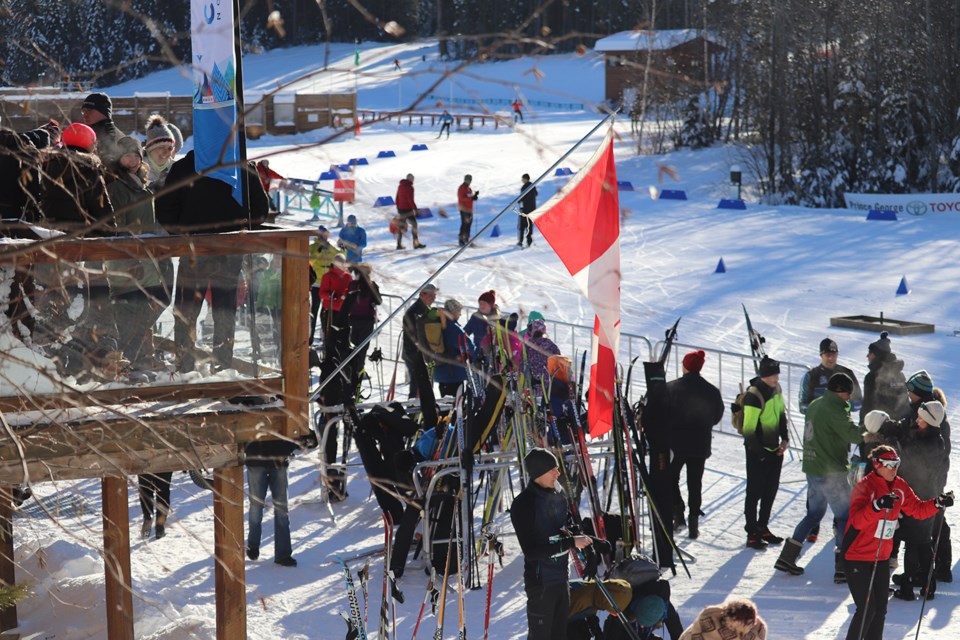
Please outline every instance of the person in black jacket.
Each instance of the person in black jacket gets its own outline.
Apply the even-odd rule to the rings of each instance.
[[[864,416],[872,410],[881,410],[898,419],[907,415],[909,410],[908,401],[904,391],[906,380],[903,373],[904,363],[893,354],[890,340],[887,332],[882,332],[879,339],[869,345],[867,358],[869,370],[864,379],[863,390],[863,401],[859,415]]]
[[[530,190],[521,197],[520,206],[521,215],[518,218],[518,246],[522,246],[524,234],[526,234],[527,242],[528,247],[532,245],[533,224],[525,214],[532,213],[537,207],[536,200],[538,193],[536,187],[531,187]],[[521,194],[529,187],[531,182],[530,175],[525,173],[522,177]]]
[[[350,340],[351,345],[354,349],[373,332],[377,318],[377,308],[382,302],[378,285],[372,278],[372,267],[367,263],[360,263],[350,267],[354,274],[354,279],[350,284],[341,310],[348,319]],[[352,379],[353,387],[357,388],[360,383],[360,377],[365,367],[366,355],[370,345],[369,341],[351,361]]]
[[[269,203],[253,164],[240,174],[245,207],[233,198],[231,185],[217,179],[198,175],[194,163],[194,152],[191,151],[172,165],[165,185],[176,188],[156,200],[156,219],[172,234],[213,233],[256,228],[266,220],[269,212]],[[196,325],[205,293],[210,288],[212,299],[214,369],[230,369],[232,365],[237,304],[237,291],[243,254],[232,255],[184,257],[179,261],[175,294],[175,340],[178,351],[178,369],[182,372],[193,371],[196,365]]]
[[[581,550],[594,543],[589,536],[570,535],[571,517],[567,498],[557,483],[560,474],[556,458],[547,449],[533,448],[523,460],[530,481],[525,488],[514,500],[510,509],[511,518],[524,558],[524,587],[527,599],[528,640],[565,640],[569,609],[569,550],[575,548]]]
[[[289,440],[265,439],[247,443],[245,450],[249,501],[247,555],[250,560],[258,560],[261,538],[261,527],[267,489],[269,488],[274,508],[274,562],[284,567],[297,567],[297,562],[292,556],[287,492],[288,486],[287,471],[290,457],[298,448],[297,444]]]
[[[689,515],[688,537],[695,540],[699,534],[699,519],[702,500],[701,493],[705,461],[711,454],[712,428],[723,418],[724,404],[719,390],[700,375],[705,359],[705,351],[699,350],[685,355],[682,361],[683,376],[667,384],[667,391],[669,395],[671,428],[669,434],[670,448],[673,453],[670,470],[674,487],[674,524],[682,526],[684,518],[684,505],[679,485],[681,469],[686,465]]]
[[[81,115],[85,124],[93,129],[97,137],[96,154],[105,165],[110,165],[119,159],[120,151],[117,145],[120,138],[124,137],[124,133],[118,129],[112,119],[112,102],[108,95],[101,93],[92,93],[86,97],[81,106]]]
[[[436,300],[438,289],[434,284],[427,284],[420,291],[418,298],[403,315],[402,350],[402,357],[407,368],[410,381],[409,398],[419,397],[423,422],[423,429],[427,430],[436,426],[438,419],[437,407],[432,380],[422,353],[430,347],[422,343],[419,333],[420,320]]]

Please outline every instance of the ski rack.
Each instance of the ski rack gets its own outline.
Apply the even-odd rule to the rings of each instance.
[[[439,480],[446,477],[460,474],[459,456],[441,459],[423,461],[416,464],[413,473],[414,487],[419,498],[423,500],[424,510],[429,505]],[[504,469],[515,469],[517,464],[516,451],[496,451],[479,454],[473,466],[474,472]],[[429,567],[432,563],[432,544],[437,543],[454,542],[451,538],[431,539],[428,518],[422,518],[420,523],[422,539],[422,552]],[[591,460],[613,457],[612,439],[606,438],[589,441],[588,446],[596,449],[590,453]],[[575,463],[575,455],[574,444],[562,446],[565,463]],[[422,471],[429,468],[436,469],[429,481],[425,490],[422,483]]]

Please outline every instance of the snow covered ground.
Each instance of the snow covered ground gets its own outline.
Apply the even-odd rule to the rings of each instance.
[[[616,148],[618,179],[631,181],[637,191],[622,193],[623,331],[657,338],[681,314],[680,341],[735,352],[747,351],[741,303],[745,303],[775,358],[814,365],[819,341],[828,334],[839,343],[842,363],[864,375],[866,349],[877,335],[829,327],[830,316],[865,314],[935,323],[936,334],[893,338],[893,347],[911,372],[925,367],[952,400],[958,394],[960,341],[954,337],[960,302],[955,294],[960,220],[953,214],[934,214],[892,222],[867,222],[861,213],[758,205],[747,189],[747,211],[717,210],[718,199],[727,196],[728,165],[741,160],[733,147],[674,152],[664,157],[637,157],[625,122]],[[432,129],[384,124],[320,147],[304,148],[325,132],[251,142],[251,156],[271,154],[273,167],[284,175],[313,179],[331,163],[366,156],[371,164],[357,169],[358,201],[346,211],[357,215],[371,237],[367,256],[384,291],[406,295],[455,252],[458,225],[454,193],[464,173],[471,173],[480,192],[476,217],[482,225],[518,194],[522,172],[537,176],[598,121],[594,113],[533,107],[518,129],[458,131],[438,142]],[[704,517],[698,541],[677,540],[698,559],[689,580],[682,574],[672,579],[673,599],[685,624],[703,607],[734,595],[756,599],[774,638],[842,639],[853,611],[847,587],[832,584],[832,551],[824,536],[804,554],[805,576],[791,578],[772,570],[776,551],[758,552],[743,548],[743,453],[736,437],[718,433],[704,482]],[[316,453],[296,459],[289,470],[295,570],[272,564],[272,516],[265,515],[262,560],[247,563],[249,638],[341,639],[346,628],[337,613],[348,609],[341,572],[331,559],[383,543],[381,518],[363,477],[351,476],[348,501],[335,506],[336,527],[320,503]],[[105,637],[99,481],[40,486],[37,491],[61,511],[55,523],[29,502],[15,523],[19,580],[33,582],[36,595],[20,605],[21,631],[29,638],[83,639]],[[178,473],[173,488],[173,513],[165,540],[134,543],[132,553],[137,636],[151,640],[214,637],[213,513],[211,496]],[[593,314],[548,246],[542,240],[522,251],[515,246],[515,216],[509,213],[500,223],[500,238],[485,237],[438,277],[441,295],[473,304],[480,292],[493,287],[504,310],[540,310],[548,319],[588,325]],[[563,96],[568,102],[595,103],[602,98],[602,64],[594,57],[562,57],[471,66],[453,80],[455,95],[512,100],[519,83],[525,96]],[[390,108],[427,81],[435,49],[425,44],[362,49],[364,73],[357,78],[360,107]],[[451,213],[420,224],[426,250],[397,252],[386,225],[393,212],[371,207],[377,196],[394,195],[398,179],[414,172],[418,205]],[[521,557],[507,526],[505,568],[495,574],[491,638],[518,638],[526,635]],[[246,60],[248,88],[274,87],[322,64],[322,46],[267,53]],[[797,459],[787,461],[771,529],[789,535],[804,510],[804,484]],[[923,617],[922,638],[957,638],[959,588],[945,583]],[[427,579],[413,562],[400,584],[408,601],[397,608],[399,637],[410,636]],[[921,605],[893,600],[887,618],[887,639],[912,638]],[[168,71],[109,90],[114,94],[172,88],[177,72]],[[482,634],[484,591],[466,594],[469,636]],[[376,628],[382,562],[372,560],[370,629]],[[585,162],[602,137],[598,134],[563,163],[575,170]],[[686,202],[652,200],[649,188],[685,188]],[[658,185],[658,162],[676,167],[681,182]],[[351,67],[353,47],[335,46],[334,66]],[[540,189],[542,203],[563,180],[550,177]],[[139,522],[134,478],[130,480],[131,521]],[[446,637],[455,636],[456,604],[449,606]],[[909,296],[894,295],[903,275],[913,288]],[[428,614],[420,637],[432,634],[436,620]],[[378,150],[395,149],[395,159],[375,160]],[[959,488],[956,459],[948,486]],[[413,143],[427,143],[428,152],[409,152]],[[391,72],[393,57],[400,58],[404,72]],[[331,87],[354,78],[326,78]],[[535,66],[545,75],[539,85],[531,71]],[[721,256],[728,272],[713,273]]]

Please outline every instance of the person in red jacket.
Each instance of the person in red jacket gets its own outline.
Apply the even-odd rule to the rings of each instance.
[[[347,269],[347,261],[341,254],[337,254],[334,258],[329,269],[324,274],[321,279],[320,288],[322,328],[324,337],[324,349],[325,357],[341,358],[349,352],[349,322],[342,312],[344,301],[353,278]]]
[[[414,174],[407,174],[406,178],[400,181],[395,200],[399,218],[409,226],[415,250],[426,246],[418,241],[417,206],[414,199]],[[403,249],[402,240],[405,231],[402,225],[397,225],[397,250]]]
[[[458,238],[459,246],[465,246],[469,240],[472,222],[474,203],[479,198],[479,191],[473,191],[471,187],[472,177],[470,174],[465,174],[463,183],[458,188],[457,193],[458,207],[461,219],[461,224]]]
[[[888,600],[889,560],[893,544],[893,535],[901,512],[916,519],[925,519],[935,516],[941,509],[954,505],[953,492],[945,493],[934,499],[920,500],[906,481],[897,476],[901,460],[894,448],[881,444],[868,454],[873,469],[854,487],[851,497],[849,516],[841,548],[843,553],[847,581],[856,609],[845,640],[882,640]]]

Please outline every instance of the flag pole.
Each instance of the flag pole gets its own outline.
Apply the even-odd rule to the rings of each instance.
[[[478,238],[491,228],[507,213],[530,191],[551,174],[556,168],[588,139],[616,115],[618,110],[610,113],[599,122],[586,134],[572,146],[537,178],[531,183],[473,236],[466,244],[462,246],[407,297],[372,331],[370,335],[353,349],[329,375],[319,383],[318,387],[311,393],[309,400],[313,401],[317,399],[321,391],[340,373],[359,351],[375,338],[419,293],[422,288],[433,281],[449,266]]]

